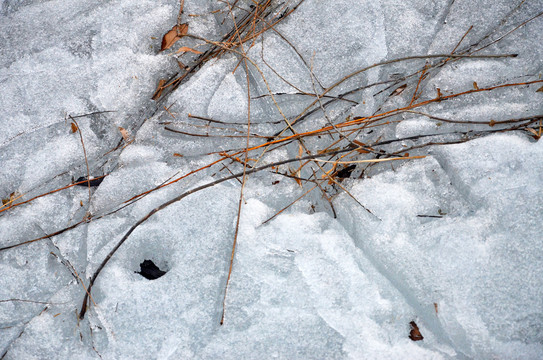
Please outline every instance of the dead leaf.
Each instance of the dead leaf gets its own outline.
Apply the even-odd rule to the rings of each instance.
[[[440,88],[437,88],[437,98],[440,99],[442,98],[442,94]]]
[[[474,81],[473,84],[473,86],[475,90],[479,90],[479,88],[477,82]]]
[[[541,87],[537,90],[535,91],[538,92],[543,92],[543,86]]]
[[[132,142],[132,140],[131,140],[127,130],[121,127],[118,127],[119,130],[124,140],[127,144]]]
[[[191,52],[195,54],[202,54],[202,52],[196,50],[188,47],[180,47],[176,52],[176,53],[187,52]]]
[[[173,156],[176,157],[183,157],[183,155],[178,153],[174,153]]]
[[[401,86],[394,90],[392,94],[390,95],[393,96],[397,96],[401,94],[406,89],[407,85],[408,84],[405,84]]]
[[[412,341],[420,341],[424,339],[417,325],[414,321],[411,321],[410,324],[411,328],[410,332],[409,337]]]
[[[434,307],[436,315],[438,314],[438,304],[436,303],[434,303]]]
[[[163,37],[162,41],[161,50],[159,51],[163,51],[170,48],[172,46],[188,32],[188,25],[186,22],[185,24],[177,25],[173,26],[171,30],[166,33]]]
[[[541,136],[542,135],[533,129],[531,128],[526,128],[526,130],[533,134],[533,138],[536,140],[539,140]]]
[[[8,198],[2,199],[2,205],[7,205],[11,206],[11,204],[18,198],[22,196],[17,192],[14,192],[10,194]]]
[[[493,127],[496,123],[496,121],[494,120],[490,120],[489,125],[491,127]]]
[[[298,171],[294,171],[290,169],[289,170],[290,174],[294,179],[299,186],[302,187],[303,187],[302,183],[298,175]]]
[[[73,121],[71,124],[71,132],[73,133],[77,132],[78,128],[76,124]]]

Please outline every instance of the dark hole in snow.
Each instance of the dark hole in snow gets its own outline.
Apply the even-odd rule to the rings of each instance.
[[[89,181],[86,177],[80,177],[74,182],[76,183],[83,182],[79,184],[76,185],[81,186],[88,187],[90,183],[91,188],[92,187],[98,187],[103,180],[103,177],[99,178],[93,178],[91,177]]]
[[[137,273],[149,280],[154,280],[159,278],[165,274],[166,274],[166,271],[161,270],[155,265],[153,261],[149,260],[144,260],[140,265],[141,271],[139,272],[135,272]]]

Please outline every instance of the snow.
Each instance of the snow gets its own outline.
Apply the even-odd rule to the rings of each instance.
[[[539,228],[543,207],[543,146],[528,131],[496,132],[510,125],[488,123],[542,115],[541,82],[501,88],[435,101],[438,91],[444,96],[511,83],[540,81],[543,68],[543,32],[542,1],[441,0],[333,1],[306,0],[272,29],[244,45],[249,61],[241,61],[240,50],[207,61],[162,101],[150,100],[159,81],[182,71],[173,54],[178,45],[205,51],[209,46],[194,38],[183,38],[170,50],[159,53],[161,36],[176,23],[179,3],[174,0],[91,2],[2,0],[0,12],[0,199],[32,202],[0,211],[0,248],[39,238],[29,244],[0,250],[0,358],[5,359],[131,359],[135,358],[258,359],[464,359],[468,358],[543,359],[543,239]],[[388,125],[363,129],[349,137],[379,150],[422,158],[359,166],[337,185],[321,174],[332,165],[315,161],[298,171],[302,160],[247,175],[236,236],[241,179],[220,180],[242,171],[243,152],[223,160],[223,156],[245,148],[250,111],[250,147],[262,144],[310,107],[318,109],[294,124],[297,133],[409,106],[423,66],[441,59],[415,59],[373,68],[334,87],[326,96],[342,96],[341,102],[322,97],[325,116],[314,96],[355,71],[380,62],[413,55],[450,54],[465,34],[458,52],[482,48],[476,55],[519,54],[513,58],[454,59],[428,71],[415,100],[429,103],[385,119]],[[216,40],[232,29],[226,3],[186,0],[183,21],[188,21],[190,34]],[[261,166],[323,150],[339,137],[333,132],[252,151],[248,157]],[[90,304],[83,320],[77,316],[91,276],[132,226],[162,204],[183,193],[219,180],[218,184],[193,193],[153,214],[136,228],[103,268],[92,288]],[[137,273],[143,260],[151,260],[166,275],[150,281]],[[93,177],[106,175],[98,187],[66,186],[89,173]],[[275,13],[296,6],[297,1],[273,0]],[[425,340],[410,340],[410,321],[417,324]],[[236,248],[226,295],[225,291],[235,237]],[[180,60],[190,66],[196,55],[187,53]],[[298,181],[280,174],[309,178],[313,181]],[[361,159],[375,158],[374,154],[355,154]],[[236,3],[249,10],[250,0]],[[427,142],[448,144],[416,147]]]

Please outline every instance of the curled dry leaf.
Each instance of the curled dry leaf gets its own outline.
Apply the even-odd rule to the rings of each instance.
[[[541,87],[537,90],[535,91],[538,92],[543,92],[543,86]]]
[[[526,130],[532,134],[532,136],[535,140],[539,140],[541,136],[541,133],[540,133],[535,130],[531,128],[526,128]]]
[[[420,341],[424,339],[419,329],[417,324],[413,321],[411,321],[410,324],[411,329],[410,331],[409,338],[413,341]]]
[[[77,132],[78,128],[76,124],[73,121],[71,124],[71,133],[73,133]]]
[[[188,24],[186,23],[182,24],[173,26],[171,30],[166,33],[163,37],[162,41],[161,50],[159,51],[163,51],[170,48],[172,46],[188,32]]]

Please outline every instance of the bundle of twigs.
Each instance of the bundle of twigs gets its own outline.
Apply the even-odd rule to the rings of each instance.
[[[187,191],[158,206],[132,225],[94,272],[85,288],[85,294],[79,315],[81,320],[85,315],[93,286],[101,272],[116,252],[129,238],[132,232],[156,213],[192,194],[233,179],[241,180],[241,189],[235,238],[242,208],[243,190],[247,176],[267,169],[294,180],[302,187],[309,183],[309,189],[271,217],[268,221],[317,188],[335,216],[333,197],[339,192],[345,192],[363,207],[362,203],[348,192],[342,180],[351,176],[356,169],[362,178],[367,168],[383,162],[424,158],[424,150],[431,146],[460,143],[498,132],[522,131],[538,139],[542,136],[543,114],[497,121],[486,119],[475,121],[445,118],[431,113],[429,109],[431,105],[482,93],[490,93],[509,88],[521,88],[532,89],[531,85],[543,82],[539,79],[522,82],[502,83],[480,88],[475,82],[473,87],[445,95],[438,89],[434,97],[422,99],[424,84],[448,63],[478,59],[512,58],[517,54],[478,55],[479,51],[504,38],[507,34],[497,40],[481,39],[481,43],[462,48],[463,37],[450,54],[421,55],[388,60],[359,69],[327,87],[321,86],[310,64],[280,32],[276,27],[302,4],[302,0],[288,6],[290,2],[263,0],[247,8],[242,7],[237,0],[231,3],[225,0],[225,21],[230,21],[230,31],[219,40],[209,40],[187,34],[183,35],[201,42],[207,49],[195,59],[191,65],[160,84],[154,97],[161,103],[208,61],[229,53],[238,56],[239,62],[234,71],[245,69],[249,108],[246,122],[228,123],[202,116],[188,114],[188,118],[208,124],[202,125],[175,122],[176,127],[164,122],[165,130],[182,136],[211,138],[224,137],[244,140],[237,149],[219,149],[220,158],[128,199],[114,210],[104,214],[90,214],[71,226],[39,238],[3,247],[2,251],[59,235],[91,220],[97,220],[115,213],[154,192],[218,165],[238,164],[239,171]],[[311,91],[298,90],[298,94],[313,99],[297,116],[286,117],[277,99],[280,95],[273,92],[257,62],[247,56],[247,50],[256,44],[260,36],[268,31],[274,31],[291,46],[308,68],[314,86]],[[457,124],[454,131],[403,138],[382,138],[374,130],[387,128],[412,115],[422,116],[440,123]],[[426,59],[424,67],[415,69],[407,75],[392,79],[350,88],[338,94],[338,90],[350,80],[375,68],[398,63],[408,63]],[[261,133],[252,129],[250,106],[252,100],[269,96],[277,110],[278,118],[267,122],[277,128],[274,133]],[[353,117],[347,114],[359,103],[352,96],[371,88],[376,88],[374,96],[383,95],[382,105],[374,114],[362,117]],[[248,75],[250,70],[259,74],[268,92],[251,98],[251,86]],[[296,152],[293,156],[280,161],[263,163],[267,154],[287,145]],[[0,213],[31,202],[35,199],[66,189],[77,184],[71,184],[26,200],[17,202],[18,198],[13,199],[0,209]],[[382,110],[389,98],[403,94],[411,94],[403,106]],[[330,116],[327,109],[342,103],[342,116]],[[232,268],[236,244],[234,239],[227,282],[224,293],[225,299]],[[320,113],[327,123],[307,124],[309,118]],[[541,14],[518,25],[517,30]],[[224,320],[224,298],[221,325]],[[165,113],[174,117],[165,106]],[[294,170],[287,166],[297,164]]]

